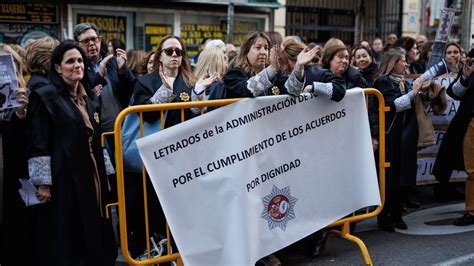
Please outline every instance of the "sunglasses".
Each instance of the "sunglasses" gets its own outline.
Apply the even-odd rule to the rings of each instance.
[[[174,52],[179,58],[179,56],[183,56],[185,53],[185,51],[181,49],[177,48],[168,48],[161,50],[168,56],[172,56]]]
[[[93,43],[97,43],[99,42],[101,38],[100,36],[95,36],[97,37],[93,37],[82,40],[79,41],[79,43],[83,45],[87,45],[92,41]]]

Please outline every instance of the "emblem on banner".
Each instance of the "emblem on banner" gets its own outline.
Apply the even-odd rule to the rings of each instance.
[[[179,96],[181,100],[185,102],[189,101],[190,97],[188,93],[184,92],[181,92]]]
[[[280,227],[284,231],[286,230],[287,222],[295,218],[294,206],[297,201],[297,198],[291,196],[289,186],[282,189],[280,189],[275,186],[274,185],[270,194],[262,198],[264,208],[260,218],[267,220],[270,231],[276,227]]]
[[[272,93],[275,95],[279,95],[280,94],[280,90],[277,86],[273,86],[272,89]]]

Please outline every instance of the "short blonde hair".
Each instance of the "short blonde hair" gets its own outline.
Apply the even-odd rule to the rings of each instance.
[[[26,49],[26,67],[27,71],[31,74],[36,73],[46,74],[50,67],[50,62],[53,51],[59,44],[59,41],[50,37],[45,37],[34,41],[29,44]]]
[[[198,59],[195,69],[194,73],[197,79],[199,79],[207,75],[210,76],[217,72],[219,80],[221,80],[226,70],[226,61],[225,56],[220,47],[213,47],[211,48],[207,48],[202,51]]]

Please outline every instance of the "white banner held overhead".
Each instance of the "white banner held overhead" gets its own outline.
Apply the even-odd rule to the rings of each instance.
[[[287,96],[262,97],[243,100],[136,141],[138,148],[149,173],[185,265],[253,265],[257,260],[290,244],[363,207],[380,204],[378,185],[363,91],[359,89],[348,90],[344,100],[338,103],[308,94],[299,97]]]

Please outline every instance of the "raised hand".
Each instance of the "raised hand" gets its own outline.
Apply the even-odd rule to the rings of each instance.
[[[105,76],[107,73],[107,68],[106,66],[108,62],[114,55],[108,55],[100,62],[99,67],[99,71],[98,71],[101,77],[105,77]]]
[[[16,113],[17,115],[20,119],[26,117],[26,110],[28,102],[27,90],[24,88],[18,88],[16,94],[17,92],[17,100],[20,105],[16,110]]]
[[[95,91],[96,96],[100,96],[103,90],[103,86],[100,84],[99,84],[93,88],[94,93]]]
[[[204,90],[211,84],[216,80],[217,80],[219,76],[218,73],[215,73],[211,75],[212,76],[206,75],[202,77],[196,82],[195,87],[195,91],[198,95],[199,94]]]
[[[170,79],[166,72],[164,71],[162,66],[160,64],[159,70],[159,74],[163,84],[168,90],[172,90],[172,84]]]
[[[297,58],[297,62],[295,64],[295,69],[300,70],[302,70],[304,66],[305,65],[311,62],[311,61],[316,55],[319,52],[320,48],[321,47],[316,46],[315,47],[308,51],[308,48],[306,47],[301,51]]]
[[[474,71],[474,59],[466,58],[463,63],[464,63],[464,65],[462,71],[463,71],[463,75],[464,79],[469,79],[469,77]],[[471,65],[468,64],[471,63]]]
[[[206,87],[213,83],[218,77],[218,75],[219,74],[215,73],[211,75],[212,76],[206,75],[204,76],[199,79],[196,84],[196,85],[200,84],[199,85],[207,86]]]
[[[120,70],[126,65],[127,59],[127,54],[125,50],[118,48],[116,49],[118,69]]]
[[[422,86],[424,82],[424,80],[423,76],[420,76],[420,77],[416,79],[413,83],[413,91],[416,93],[420,92],[422,90]]]

